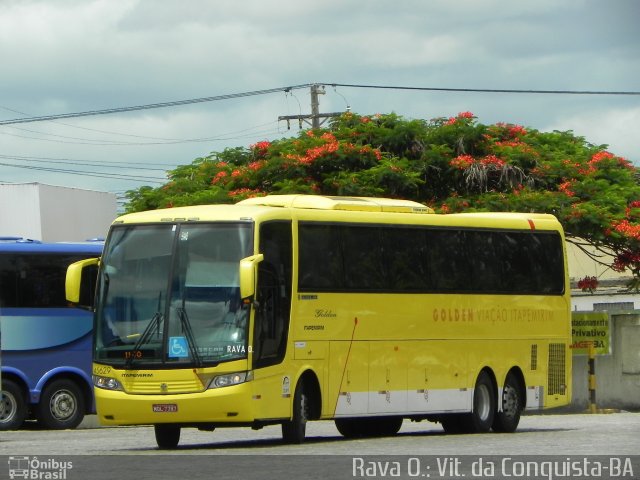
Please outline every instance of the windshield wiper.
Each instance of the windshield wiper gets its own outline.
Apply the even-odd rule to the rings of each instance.
[[[163,319],[163,315],[160,310],[162,293],[161,291],[159,294],[157,310],[134,345],[131,351],[131,355],[127,358],[126,365],[127,367],[131,367],[138,351],[141,346],[148,341],[152,334],[153,327],[156,327],[156,336],[160,337],[160,324]]]
[[[127,359],[126,364],[127,368],[131,366],[136,356],[136,352],[138,352],[140,347],[148,341],[152,334],[153,326],[157,327],[157,335],[159,336],[160,323],[163,318],[162,313],[158,311],[154,315],[150,322],[147,325],[145,329],[136,342],[131,351],[131,355]]]
[[[202,367],[202,362],[198,349],[194,334],[192,328],[185,306],[185,298],[182,301],[182,307],[178,308],[177,311],[180,319],[181,325],[187,339],[188,346],[196,367]]]

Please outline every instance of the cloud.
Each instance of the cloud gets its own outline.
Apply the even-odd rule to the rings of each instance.
[[[595,0],[546,0],[514,2],[503,0],[406,0],[402,2],[326,0],[322,2],[238,0],[56,0],[0,1],[0,56],[3,60],[3,74],[0,78],[0,119],[20,116],[4,107],[33,116],[144,104],[226,94],[314,82],[434,87],[602,90],[635,90],[640,69],[636,26],[640,2],[625,0],[608,3]],[[182,164],[211,151],[297,133],[276,122],[277,116],[309,112],[309,92],[299,89],[288,96],[283,93],[144,112],[70,120],[64,123],[110,132],[161,138],[212,138],[211,142],[164,145],[103,146],[72,143],[70,137],[136,140],[132,137],[74,129],[58,124],[23,125],[37,133],[18,133],[32,138],[12,137],[20,131],[0,126],[0,155],[21,154],[33,156]],[[485,123],[501,121],[518,123],[542,130],[553,128],[570,129],[596,143],[609,143],[613,152],[640,159],[631,139],[640,125],[634,97],[564,97],[367,90],[329,86],[320,100],[322,112],[343,111],[348,103],[359,114],[395,112],[409,118],[431,118],[471,110]],[[16,170],[0,166],[0,180],[14,180]],[[70,186],[91,180],[67,176]]]
[[[596,145],[602,144],[607,145],[610,152],[626,158],[640,166],[640,146],[637,141],[638,131],[640,124],[640,106],[636,107],[596,110],[588,111],[566,117],[548,126],[546,130],[571,130],[577,135],[584,137],[588,141]]]

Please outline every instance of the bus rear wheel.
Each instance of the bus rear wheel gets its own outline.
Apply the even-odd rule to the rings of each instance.
[[[467,433],[486,433],[492,428],[497,407],[496,392],[491,378],[487,372],[484,371],[479,374],[474,388],[473,397],[473,411],[465,416],[464,429]]]
[[[492,428],[497,408],[496,392],[491,378],[487,372],[483,371],[479,375],[476,381],[473,393],[473,410],[469,413],[444,415],[439,419],[445,432],[451,434],[476,433],[486,433]]]
[[[2,388],[0,402],[0,430],[14,430],[20,428],[24,422],[27,414],[27,407],[24,394],[21,388],[13,381],[9,379],[2,379]]]
[[[51,429],[72,429],[77,427],[82,421],[84,417],[85,407],[85,402],[81,390],[74,381],[67,379],[59,379],[52,382],[46,386],[42,393],[40,401],[37,407],[36,414],[39,423],[46,428]]]
[[[180,426],[169,424],[156,424],[154,427],[155,436],[157,444],[160,449],[175,449],[179,443],[181,431]]]
[[[522,389],[519,380],[513,373],[509,373],[506,378],[503,389],[502,400],[502,411],[496,413],[492,428],[495,432],[506,433],[513,433],[517,428],[523,407]]]

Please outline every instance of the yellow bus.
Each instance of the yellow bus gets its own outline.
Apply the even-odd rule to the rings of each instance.
[[[446,432],[513,432],[524,410],[561,406],[570,403],[570,303],[563,230],[554,216],[541,214],[483,213],[441,215],[416,202],[392,199],[285,195],[272,195],[228,205],[193,206],[128,214],[114,220],[100,261],[96,301],[93,375],[98,418],[103,425],[154,425],[159,448],[176,448],[183,427],[213,430],[218,427],[282,425],[283,440],[295,444],[304,441],[307,420],[331,419],[346,438],[397,434],[404,419],[440,422]],[[71,265],[67,278],[67,299],[76,299],[83,268],[92,260]]]

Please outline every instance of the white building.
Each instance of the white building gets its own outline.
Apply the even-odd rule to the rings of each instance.
[[[21,237],[50,242],[61,241],[81,241],[98,237],[105,237],[110,224],[116,218],[117,202],[115,194],[95,191],[33,183],[22,184],[0,184],[0,237]]]

